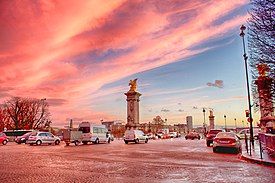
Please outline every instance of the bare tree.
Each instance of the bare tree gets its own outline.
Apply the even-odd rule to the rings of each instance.
[[[11,128],[11,119],[8,114],[6,109],[5,109],[3,105],[0,105],[0,131],[3,131],[5,127],[6,128]]]
[[[12,122],[10,126],[11,126],[12,129],[37,129],[42,128],[46,126],[49,126],[51,122],[50,123],[49,116],[50,116],[48,103],[44,100],[26,98],[14,97],[4,103],[4,110],[6,111],[6,115],[10,118]]]
[[[263,100],[268,100],[267,102],[274,102],[275,98],[275,25],[274,21],[275,17],[275,7],[274,0],[251,0],[252,7],[250,13],[251,17],[248,22],[249,26],[248,37],[248,44],[250,57],[249,59],[250,65],[252,69],[253,80],[256,81],[259,75],[257,70],[258,64],[266,64],[270,69],[268,73],[270,80],[267,84],[270,85],[271,93],[271,99],[266,98]],[[259,91],[257,90],[257,86],[255,82],[253,82],[252,87],[253,98],[256,105],[254,105],[255,110],[259,110]]]

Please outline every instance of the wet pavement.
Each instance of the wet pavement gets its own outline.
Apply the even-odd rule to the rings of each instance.
[[[121,182],[134,183],[143,182],[215,182],[273,182],[275,179],[275,168],[251,163],[241,160],[238,155],[234,154],[220,153],[213,153],[211,147],[207,147],[204,140],[187,140],[180,138],[181,139],[152,140],[147,144],[124,144],[123,141],[116,140],[110,144],[106,144],[71,146],[67,147],[62,143],[58,146],[31,146],[23,144],[18,145],[14,143],[10,143],[5,146],[0,146],[0,156],[1,160],[0,167],[0,182],[58,182],[62,183],[67,182]]]
[[[252,145],[251,148],[251,152],[250,154],[250,149],[248,146],[247,150],[244,144],[246,143],[243,143],[242,152],[242,158],[248,161],[249,161],[257,163],[275,167],[275,157],[273,157],[269,155],[267,150],[263,147],[261,152],[260,147],[259,140],[255,140],[254,148]]]

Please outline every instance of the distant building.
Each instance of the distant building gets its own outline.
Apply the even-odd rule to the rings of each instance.
[[[174,126],[177,128],[179,133],[183,134],[187,133],[188,129],[186,124],[175,124]]]
[[[112,121],[103,121],[101,122],[103,126],[104,124],[108,130],[111,131],[112,127],[112,126],[117,125],[117,126],[124,125],[124,122],[120,120],[116,120]]]
[[[192,116],[187,116],[186,119],[187,126],[188,130],[189,130],[193,129],[193,125]]]

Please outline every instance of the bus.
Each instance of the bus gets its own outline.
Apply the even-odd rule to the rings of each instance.
[[[7,130],[2,132],[5,133],[8,138],[9,141],[14,141],[16,137],[21,136],[29,132],[33,132],[35,130]]]

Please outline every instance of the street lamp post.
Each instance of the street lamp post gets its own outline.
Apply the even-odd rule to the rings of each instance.
[[[203,125],[204,129],[204,133],[206,133],[206,129],[205,116],[205,111],[206,113],[205,108],[203,108],[204,121]]]
[[[235,124],[235,128],[237,132],[237,127],[236,118],[234,118]]]
[[[226,115],[224,115],[225,128],[225,131],[227,131],[226,120]]]
[[[241,31],[240,36],[242,37],[243,49],[244,53],[243,56],[245,63],[246,82],[247,88],[248,105],[249,109],[249,114],[250,130],[250,140],[252,144],[253,148],[254,146],[253,130],[253,126],[252,122],[253,120],[252,116],[252,112],[251,107],[252,107],[250,99],[250,92],[249,85],[248,74],[248,70],[247,61],[248,57],[246,53],[245,45],[245,41],[244,38],[245,34],[244,32],[246,28],[243,24],[240,28]]]

